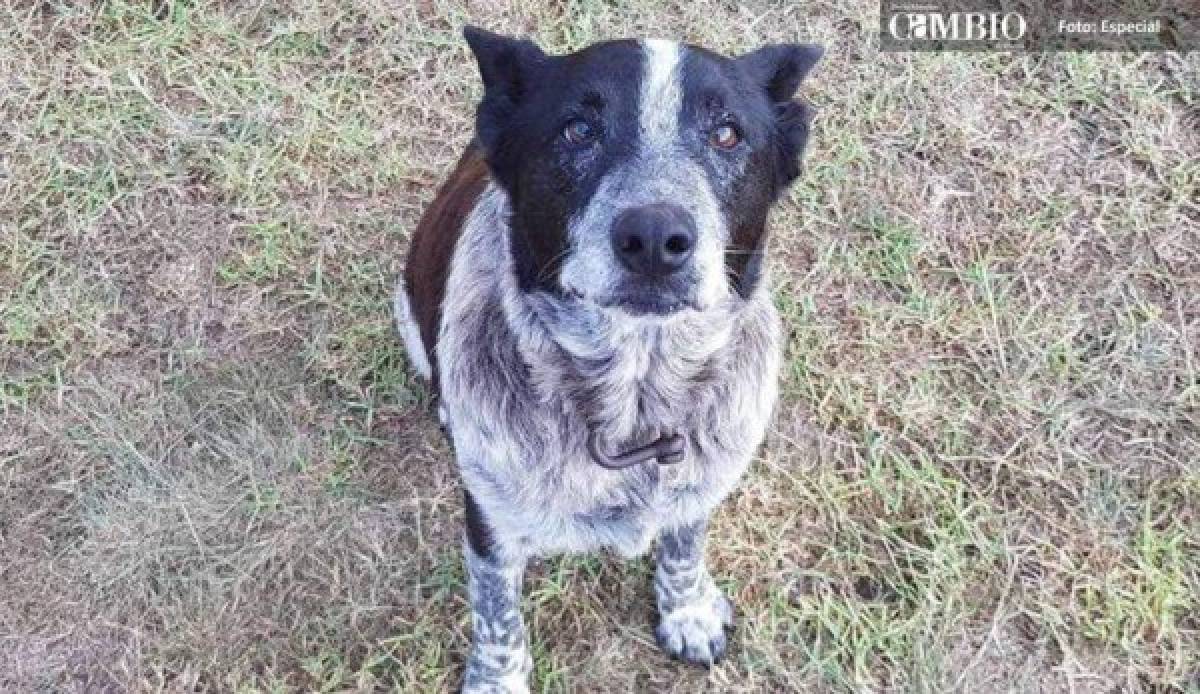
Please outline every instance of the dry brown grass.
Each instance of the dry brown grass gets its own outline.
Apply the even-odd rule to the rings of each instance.
[[[785,396],[768,450],[716,521],[711,561],[742,610],[730,660],[709,674],[667,661],[652,646],[649,564],[594,557],[552,560],[536,568],[526,590],[539,686],[548,691],[1198,691],[1200,682],[1200,57],[1171,55],[879,55],[874,3],[576,2],[327,1],[0,4],[0,690],[445,691],[457,682],[466,645],[457,484],[447,452],[391,329],[387,295],[413,224],[468,135],[477,80],[458,32],[464,21],[534,36],[557,51],[609,36],[661,34],[729,50],[800,37],[830,46],[808,92],[821,110],[805,178],[774,216],[778,299],[792,327]]]

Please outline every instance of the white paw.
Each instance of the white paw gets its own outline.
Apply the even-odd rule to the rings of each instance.
[[[656,638],[659,645],[668,654],[689,662],[709,666],[719,663],[725,653],[727,645],[726,629],[733,627],[733,608],[731,602],[712,583],[699,599],[683,605],[668,613],[660,615],[660,621],[656,629]]]

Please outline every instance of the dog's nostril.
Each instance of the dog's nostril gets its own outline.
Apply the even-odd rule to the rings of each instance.
[[[691,249],[691,241],[687,236],[680,234],[676,234],[671,236],[666,240],[665,249],[672,254],[680,254],[685,253]]]
[[[630,235],[622,240],[619,250],[625,254],[636,254],[642,251],[643,247],[643,242],[638,236]]]

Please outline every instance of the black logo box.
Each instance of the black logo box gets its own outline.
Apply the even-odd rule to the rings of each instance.
[[[1200,0],[1005,0],[881,0],[880,25],[881,48],[886,51],[1017,51],[1040,52],[1065,51],[1200,51]]]

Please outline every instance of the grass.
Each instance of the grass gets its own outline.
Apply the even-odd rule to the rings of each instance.
[[[541,691],[1200,691],[1200,58],[1194,55],[880,55],[874,3],[519,2],[505,7],[456,2],[8,3],[0,5],[0,536],[0,690],[444,691],[457,685],[466,645],[460,499],[449,453],[390,325],[389,291],[417,218],[468,137],[479,84],[458,31],[465,21],[535,37],[553,51],[619,35],[668,35],[731,51],[797,37],[830,47],[806,94],[820,109],[804,178],[773,215],[776,298],[790,328],[783,400],[764,455],[715,520],[710,561],[741,613],[729,660],[708,673],[667,661],[653,646],[649,562],[585,556],[548,560],[533,569],[525,597]]]

